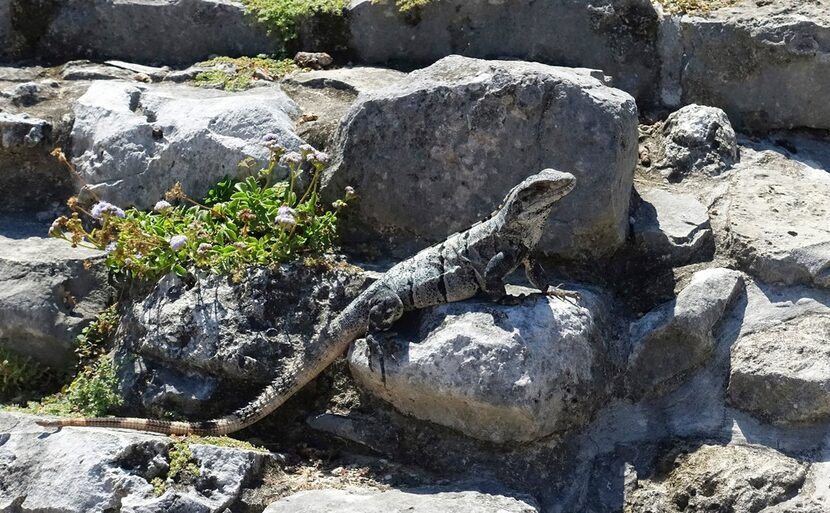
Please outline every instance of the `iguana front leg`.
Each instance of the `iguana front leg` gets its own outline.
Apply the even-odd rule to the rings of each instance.
[[[368,330],[365,338],[369,352],[369,369],[373,371],[372,365],[373,357],[377,357],[380,367],[382,382],[386,385],[385,352],[381,343],[375,333],[382,331],[388,331],[394,324],[404,313],[404,305],[397,294],[390,292],[373,299],[368,312]]]
[[[538,261],[532,258],[527,258],[524,261],[526,275],[531,284],[548,296],[555,297],[561,300],[571,303],[578,301],[581,297],[577,292],[569,291],[560,288],[556,286],[552,286],[547,279],[544,269]]]

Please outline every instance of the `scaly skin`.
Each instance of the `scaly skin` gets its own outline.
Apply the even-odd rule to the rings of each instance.
[[[37,421],[42,426],[62,426],[111,427],[180,435],[191,434],[207,436],[223,435],[243,429],[267,416],[328,367],[345,352],[354,340],[377,331],[388,330],[405,312],[445,303],[469,299],[481,292],[497,299],[505,295],[504,279],[522,264],[532,284],[547,293],[548,285],[542,282],[538,266],[531,260],[531,253],[539,241],[553,206],[576,186],[573,175],[547,169],[528,178],[511,190],[500,209],[488,219],[463,232],[452,235],[446,241],[426,249],[393,267],[355,299],[320,335],[320,358],[305,362],[290,375],[277,377],[253,402],[227,416],[203,422],[175,422],[136,418],[68,418]]]

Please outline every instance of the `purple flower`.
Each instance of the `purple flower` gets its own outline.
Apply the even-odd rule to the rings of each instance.
[[[308,154],[306,158],[310,162],[316,162],[324,164],[328,163],[330,159],[329,155],[327,153],[319,151],[315,151],[315,152]]]
[[[120,208],[106,201],[99,201],[91,208],[91,214],[94,219],[101,220],[107,215],[113,215],[120,218],[125,218],[125,212]]]
[[[279,138],[278,134],[273,133],[269,133],[264,136],[263,141],[266,143],[271,143],[278,142]]]
[[[296,211],[290,207],[284,205],[279,208],[275,223],[285,228],[293,228],[297,224],[296,219]]]
[[[187,242],[187,237],[183,235],[174,235],[169,239],[169,243],[171,247],[174,251],[177,251],[183,247]]]
[[[291,152],[287,153],[282,157],[283,161],[287,164],[301,164],[303,161],[303,157],[299,152]]]
[[[172,205],[168,202],[164,200],[159,200],[155,205],[153,210],[160,213],[164,213],[172,208]]]

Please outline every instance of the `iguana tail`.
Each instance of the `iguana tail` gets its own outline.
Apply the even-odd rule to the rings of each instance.
[[[367,333],[368,322],[365,315],[361,315],[363,308],[359,297],[342,312],[323,333],[320,339],[318,357],[312,361],[304,361],[288,375],[281,375],[274,379],[256,399],[245,406],[226,416],[208,421],[194,422],[167,421],[150,419],[117,417],[89,418],[62,418],[37,420],[38,425],[48,427],[77,426],[82,427],[102,427],[128,429],[176,435],[185,435],[218,436],[228,434],[248,427],[270,414],[332,364],[349,346],[353,341]]]

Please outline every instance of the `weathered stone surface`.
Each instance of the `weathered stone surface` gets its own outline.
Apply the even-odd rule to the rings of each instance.
[[[730,252],[748,272],[767,282],[787,284],[807,284],[830,289],[830,204],[827,200],[830,195],[830,172],[813,166],[814,162],[797,160],[800,156],[790,156],[778,148],[768,148],[761,151],[744,150],[742,161],[737,167],[729,189],[718,206],[725,215],[724,238],[728,240]]]
[[[26,31],[26,45],[18,55],[35,55],[50,61],[63,61],[80,58],[115,59],[149,63],[156,62],[189,64],[212,55],[251,55],[274,52],[276,43],[246,15],[244,5],[234,0],[66,0],[61,2],[21,2],[19,18],[23,20],[38,19],[42,22],[34,26],[23,25],[19,28]]]
[[[243,487],[258,477],[267,457],[265,453],[192,444],[191,450],[200,474],[189,482],[169,483],[163,495],[156,497],[150,481],[156,477],[165,478],[169,467],[168,453],[173,442],[170,438],[120,430],[65,428],[56,432],[36,425],[32,416],[0,412],[0,511],[59,511],[63,513],[83,513],[95,511],[118,511],[126,513],[148,513],[160,511],[185,511],[197,513],[223,512],[237,504]]]
[[[256,396],[262,387],[281,372],[290,373],[296,358],[313,358],[315,347],[307,347],[319,332],[360,290],[364,278],[351,271],[314,269],[295,264],[274,271],[252,270],[237,284],[228,278],[210,275],[200,276],[191,288],[174,276],[165,277],[144,300],[133,302],[124,314],[116,337],[117,356],[125,364],[120,373],[121,389],[133,406],[156,413],[170,409],[190,415],[222,414]],[[241,390],[251,392],[247,397]]]
[[[297,134],[314,146],[320,148],[331,148],[335,133],[341,122],[361,93],[372,93],[404,80],[407,75],[401,72],[388,69],[369,67],[355,67],[329,70],[323,70],[292,74],[284,78],[281,84],[288,95],[299,105],[303,112],[297,123]]]
[[[407,491],[395,490],[383,491],[360,489],[327,489],[300,492],[275,502],[265,509],[265,513],[432,513],[538,513],[539,509],[532,499],[522,499],[473,491],[458,491],[451,489],[435,487]]]
[[[743,336],[732,349],[730,382],[728,392],[732,404],[765,420],[780,423],[800,423],[815,422],[830,418],[830,316],[816,315],[798,317]]]
[[[349,13],[353,49],[361,62],[374,63],[401,61],[419,64],[430,64],[448,55],[457,54],[481,58],[513,58],[565,66],[587,67],[601,69],[614,78],[614,85],[628,92],[647,106],[654,98],[659,70],[656,46],[658,27],[658,18],[654,6],[646,0],[579,1],[575,0],[536,1],[524,0],[510,2],[481,0],[460,0],[433,2],[411,14],[400,14],[393,1],[373,2],[369,0],[353,1]]]
[[[297,106],[276,88],[259,88],[238,94],[174,85],[149,86],[115,81],[95,82],[73,106],[76,118],[72,133],[73,160],[84,179],[99,196],[122,206],[151,207],[176,181],[180,181],[185,192],[192,197],[201,198],[211,186],[226,176],[239,176],[238,163],[250,155],[265,165],[270,154],[261,141],[266,134],[275,132],[285,146],[297,148],[302,141],[293,133],[292,117],[298,114]]]
[[[90,61],[81,60],[79,61],[71,61],[63,65],[61,72],[61,80],[109,80],[122,79],[127,80],[132,78],[136,72],[105,64],[94,63]]]
[[[735,7],[717,10],[704,17],[684,15],[679,21],[676,37],[681,41],[678,45],[673,41],[660,43],[676,44],[678,55],[684,56],[673,63],[677,68],[664,72],[664,89],[682,89],[681,97],[684,104],[695,103],[720,107],[725,110],[736,127],[743,129],[766,129],[799,127],[830,128],[830,106],[825,100],[830,82],[830,6],[826,0],[807,2],[796,0],[780,0],[759,4],[751,0],[742,0]]]
[[[690,174],[716,175],[732,166],[737,160],[738,155],[736,135],[726,115],[721,109],[697,105],[687,105],[669,116],[662,128],[662,140],[656,156],[656,166],[669,180],[677,181]]]
[[[607,356],[601,325],[604,311],[598,298],[590,292],[580,291],[584,296],[578,305],[535,294],[513,307],[482,301],[470,301],[441,306],[426,312],[414,333],[403,332],[389,344],[383,367],[364,339],[355,343],[348,356],[352,374],[363,388],[387,401],[404,413],[456,429],[472,437],[498,443],[533,440],[585,424],[605,399]]]
[[[660,189],[648,189],[640,192],[641,203],[633,214],[634,221],[632,229],[635,243],[651,259],[674,265],[681,265],[705,256],[707,251],[713,250],[713,238],[707,209],[694,196],[673,193]]]
[[[629,332],[631,349],[628,360],[627,381],[629,392],[636,397],[647,394],[662,393],[709,358],[715,345],[715,327],[726,311],[744,289],[744,279],[740,272],[717,268],[700,271],[694,275],[689,285],[680,292],[675,300],[660,306],[631,324]]]
[[[633,172],[637,156],[637,109],[630,95],[605,86],[589,76],[566,69],[525,62],[488,61],[451,56],[425,69],[411,73],[404,82],[360,99],[345,119],[337,138],[335,162],[325,184],[329,196],[339,196],[347,184],[356,187],[361,200],[349,209],[353,239],[380,234],[396,240],[434,242],[490,214],[511,187],[531,174],[548,167],[575,173],[578,185],[553,214],[540,249],[568,257],[609,254],[624,240],[628,226],[628,209]]]
[[[804,483],[808,466],[765,446],[725,446],[703,445],[689,454],[681,454],[666,463],[664,468],[670,469],[667,475],[660,475],[651,480],[638,482],[632,494],[626,498],[626,513],[646,513],[658,511],[662,513],[747,512],[769,511],[764,509],[792,498]]]
[[[0,222],[0,345],[57,369],[65,369],[73,359],[74,339],[80,332],[107,304],[106,273],[96,266],[86,270],[85,260],[101,261],[102,252],[72,247],[65,241],[35,237],[24,238],[25,234],[9,232],[15,223],[3,218]],[[44,236],[48,227],[40,227]]]

